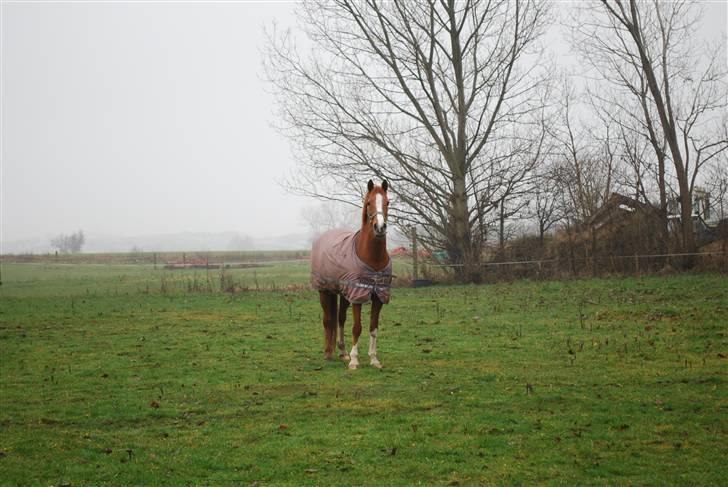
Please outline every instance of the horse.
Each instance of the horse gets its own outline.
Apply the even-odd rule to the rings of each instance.
[[[361,318],[362,304],[371,303],[369,350],[367,350],[372,367],[383,368],[377,357],[377,334],[381,309],[389,300],[392,275],[392,265],[387,249],[388,183],[385,179],[378,187],[369,179],[362,209],[361,228],[356,232],[345,230],[329,230],[313,242],[311,257],[311,277],[312,287],[318,290],[322,309],[325,344],[324,356],[326,360],[332,360],[335,341],[338,347],[340,360],[348,362],[348,369],[358,369],[358,342],[362,331]],[[353,314],[352,343],[351,351],[347,355],[344,337],[344,328],[347,310],[351,304]]]

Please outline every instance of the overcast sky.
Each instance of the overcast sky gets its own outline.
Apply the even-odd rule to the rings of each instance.
[[[12,3],[3,5],[2,34],[3,90],[2,239],[6,241],[76,231],[125,235],[190,231],[235,231],[252,235],[276,235],[305,230],[298,206],[311,202],[285,194],[278,184],[292,164],[288,144],[270,126],[273,113],[272,99],[261,79],[262,26],[276,19],[283,25],[292,23],[293,4],[224,3],[220,4],[101,3],[25,4]]]
[[[260,51],[264,42],[263,27],[276,19],[283,28],[294,24],[293,3],[29,2],[2,2],[2,155],[1,240],[6,242],[84,230],[88,234],[136,235],[145,234],[233,231],[253,236],[271,236],[306,232],[300,208],[313,202],[289,195],[277,184],[293,166],[287,141],[269,127],[273,116],[273,100],[262,80]],[[706,24],[714,37],[726,28],[726,2],[707,3]]]

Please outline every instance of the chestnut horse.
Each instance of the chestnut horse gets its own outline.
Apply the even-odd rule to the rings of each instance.
[[[359,365],[358,341],[362,331],[361,318],[362,304],[371,302],[369,350],[370,364],[377,368],[383,367],[377,357],[377,333],[381,308],[388,302],[392,273],[386,238],[388,207],[389,201],[387,196],[388,184],[386,180],[378,187],[370,179],[364,200],[361,227],[357,233],[340,230],[332,230],[321,235],[313,244],[311,259],[313,287],[319,291],[322,309],[325,341],[325,359],[331,360],[336,340],[340,359],[347,361],[349,369],[356,369]],[[347,355],[344,339],[344,328],[347,310],[351,304],[353,314],[352,345],[351,352]]]

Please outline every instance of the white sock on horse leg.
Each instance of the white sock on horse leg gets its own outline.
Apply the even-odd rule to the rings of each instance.
[[[377,352],[377,329],[375,329],[370,332],[369,349],[368,355],[369,355],[371,365],[378,368],[381,368],[381,364],[376,356]]]
[[[350,353],[350,357],[349,368],[355,368],[359,365],[358,358],[358,344],[354,344],[352,348]]]
[[[376,351],[377,333],[377,329],[370,331],[369,347],[368,354],[371,357],[376,356]]]

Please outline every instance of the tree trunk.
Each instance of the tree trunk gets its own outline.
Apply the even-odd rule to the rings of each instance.
[[[694,232],[694,227],[692,217],[692,199],[687,180],[687,175],[684,171],[682,174],[678,173],[678,179],[680,190],[681,216],[681,229],[682,251],[685,253],[694,253],[696,249],[696,242]],[[683,268],[691,268],[694,263],[694,256],[685,256],[683,263]]]
[[[543,222],[539,221],[539,242],[541,250],[543,250],[544,244],[545,231]]]
[[[454,178],[454,188],[451,215],[452,224],[451,224],[449,240],[451,248],[449,251],[452,263],[457,265],[456,273],[461,282],[480,282],[480,255],[473,246],[469,222],[467,195],[465,189],[465,180],[464,176],[460,178]]]
[[[664,250],[668,251],[667,241],[669,233],[668,232],[667,205],[667,196],[665,180],[665,164],[664,157],[658,157],[658,168],[659,172],[658,176],[658,180],[660,204],[660,220],[661,230],[663,234],[664,242]]]
[[[412,243],[413,265],[413,279],[416,280],[418,279],[418,255],[417,236],[417,232],[416,227],[412,226]]]
[[[667,100],[662,95],[651,61],[646,53],[637,22],[636,3],[632,0],[630,4],[633,23],[629,28],[638,49],[642,68],[650,91],[653,97],[663,131],[665,139],[669,147],[679,184],[681,207],[681,227],[683,252],[695,252],[695,241],[693,233],[691,192],[688,182],[687,172],[680,149],[672,112],[668,110]],[[693,259],[689,258],[684,261],[686,267],[691,267]],[[669,91],[666,87],[666,92],[669,98]]]
[[[664,156],[658,152],[658,177],[659,199],[659,211],[658,215],[659,221],[659,226],[657,238],[658,242],[656,246],[659,254],[669,254],[671,250],[669,229],[668,222],[667,195],[665,179],[665,163]],[[658,257],[658,263],[661,268],[665,268],[668,265],[670,257]]]
[[[505,238],[505,206],[504,201],[501,201],[500,207],[499,220],[499,248],[502,255],[504,250]]]

